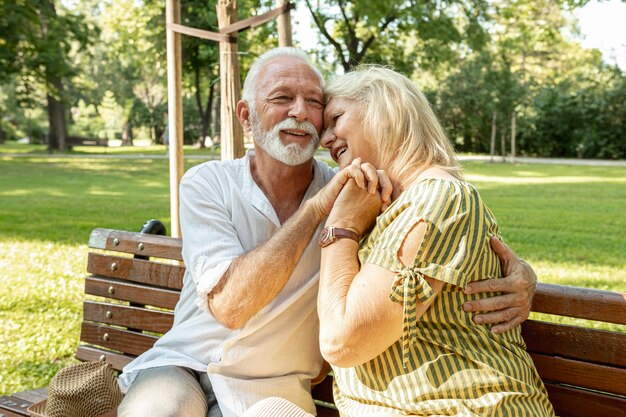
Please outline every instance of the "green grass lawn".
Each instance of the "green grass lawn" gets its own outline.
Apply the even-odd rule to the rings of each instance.
[[[0,157],[0,278],[3,284],[0,290],[0,395],[43,386],[62,367],[71,362],[78,342],[89,231],[96,227],[136,230],[149,218],[159,218],[170,228],[168,164],[166,159],[110,159],[51,157],[36,156],[40,149],[0,145],[0,152],[23,155]],[[505,239],[518,253],[532,264],[542,281],[626,292],[626,167],[599,167],[471,163],[467,165],[467,179],[475,184],[498,219]],[[186,168],[203,160],[186,160]],[[128,149],[119,153],[146,153]],[[162,146],[153,150],[158,154],[165,152]],[[210,156],[210,151],[199,150],[199,154]],[[614,326],[618,330],[625,331],[624,326]]]

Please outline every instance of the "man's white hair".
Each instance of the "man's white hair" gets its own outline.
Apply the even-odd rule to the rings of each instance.
[[[258,85],[258,78],[260,71],[265,64],[275,59],[283,57],[288,57],[300,59],[314,71],[318,77],[322,88],[324,85],[324,81],[322,76],[318,69],[312,64],[308,56],[303,50],[291,47],[281,47],[272,49],[258,57],[253,63],[245,79],[243,88],[242,99],[248,102],[249,107],[253,109],[254,105],[254,101]]]

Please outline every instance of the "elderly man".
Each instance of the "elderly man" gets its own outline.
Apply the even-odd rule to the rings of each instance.
[[[311,413],[316,411],[310,395],[311,380],[320,372],[322,361],[318,345],[318,324],[316,305],[320,252],[317,242],[320,227],[342,186],[352,176],[363,186],[376,187],[379,179],[373,167],[354,165],[337,173],[326,164],[313,159],[323,124],[323,79],[303,52],[291,48],[278,48],[259,57],[246,76],[243,98],[237,105],[238,119],[254,139],[255,149],[239,160],[207,162],[188,170],[181,183],[181,221],[183,237],[183,257],[187,266],[181,298],[176,307],[174,325],[153,347],[126,367],[119,380],[127,394],[118,411],[119,416],[238,416],[258,400],[272,396],[285,398]],[[535,278],[531,270],[507,252],[507,278],[474,289],[504,290],[511,293],[468,307],[476,311],[501,309],[481,316],[484,322],[503,322],[502,330],[527,318]],[[391,194],[382,175],[381,180],[383,200]]]

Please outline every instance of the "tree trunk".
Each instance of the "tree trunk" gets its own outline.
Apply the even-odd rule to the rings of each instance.
[[[211,120],[211,113],[214,94],[214,83],[209,79],[209,92],[206,105],[203,108],[201,95],[200,68],[194,68],[195,94],[197,110],[201,121],[201,129],[200,136],[198,139],[198,144],[199,148],[205,148],[205,141],[208,134]]]
[[[125,122],[122,133],[122,146],[132,146],[133,135],[132,124],[130,118]]]
[[[6,134],[4,130],[2,128],[2,113],[0,113],[0,144],[2,144],[4,143],[6,138]]]
[[[506,139],[505,141],[506,135],[506,129],[504,128],[502,128],[501,133],[501,151],[502,161],[503,163],[506,162],[505,156],[506,154]]]
[[[221,122],[220,118],[221,106],[221,95],[219,89],[218,92],[213,111],[214,111],[214,115],[213,120],[214,120],[213,131],[213,140],[215,144],[221,144]]]
[[[200,142],[200,147],[205,149],[205,142],[208,135],[212,119],[212,112],[213,104],[215,93],[215,83],[211,82],[210,84],[209,93],[207,101],[206,106],[202,115],[202,128]]]
[[[516,154],[516,115],[515,111],[513,111],[511,117],[511,162],[513,163],[515,162]]]
[[[156,122],[155,121],[154,111],[150,111],[150,125],[151,141],[151,145],[155,145],[157,142]]]
[[[497,114],[494,110],[492,120],[491,140],[490,143],[490,159],[492,163],[494,160],[496,141],[496,126]]]
[[[52,150],[59,150],[64,151],[67,147],[67,124],[65,114],[65,109],[63,103],[58,99],[49,93],[47,95],[47,105],[49,125],[48,149],[51,153]],[[59,79],[53,78],[51,82],[50,82],[56,90],[59,97],[61,97],[63,88],[61,81]]]

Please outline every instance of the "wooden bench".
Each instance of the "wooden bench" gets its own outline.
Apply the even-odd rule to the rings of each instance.
[[[111,363],[119,371],[135,357],[151,347],[160,335],[172,327],[173,311],[181,290],[185,268],[182,263],[181,241],[170,237],[105,229],[95,229],[91,234],[89,246],[97,251],[89,252],[82,329],[76,356],[81,361],[105,360]],[[626,416],[626,333],[529,320],[523,326],[524,337],[558,415],[562,417],[613,417]],[[540,283],[533,305],[533,311],[626,325],[626,294]],[[320,416],[338,416],[332,397],[332,376],[313,389]],[[21,401],[27,405],[46,396],[44,388],[0,398],[0,415],[3,411],[3,401]],[[29,415],[13,406],[14,413],[5,412],[6,416]]]
[[[108,148],[108,138],[96,138],[73,136],[68,136],[67,139],[66,144],[69,149],[75,146],[98,146]]]

